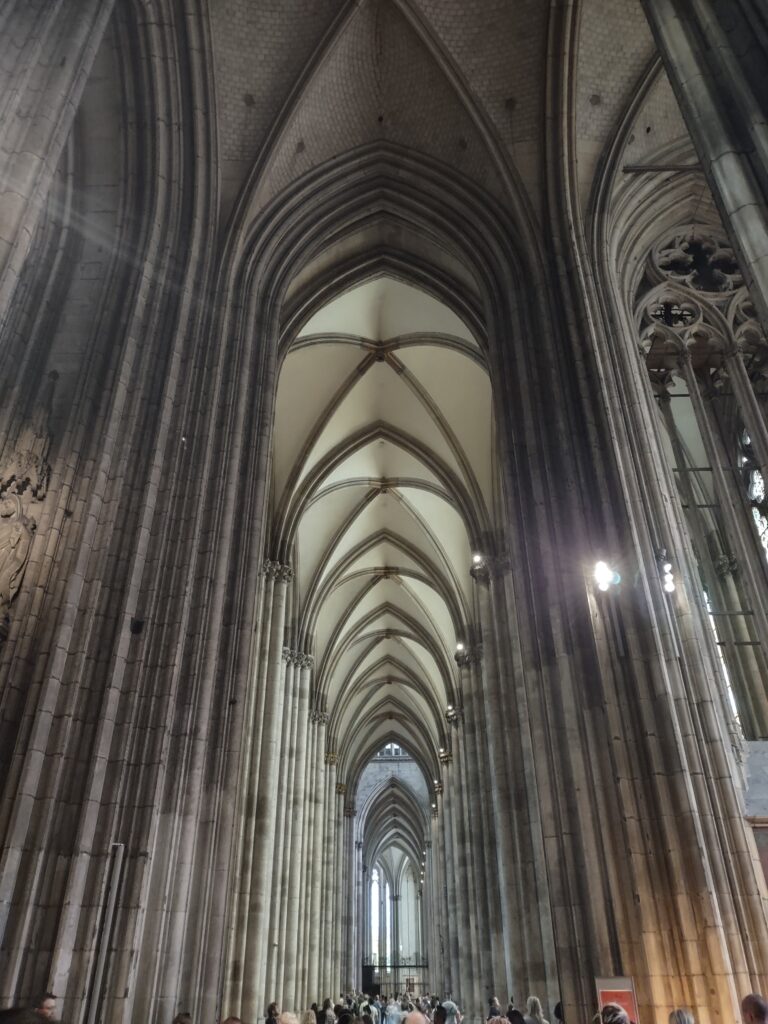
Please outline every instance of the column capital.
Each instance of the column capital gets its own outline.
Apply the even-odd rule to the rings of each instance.
[[[354,803],[346,803],[344,809],[344,816],[351,818],[356,816],[356,807]]]
[[[314,658],[310,655],[298,650],[287,647],[284,647],[282,656],[285,661],[301,668],[311,668],[314,664]]]
[[[326,751],[324,760],[326,765],[336,765],[338,762],[338,753],[334,751]]]
[[[463,650],[455,652],[454,657],[457,664],[461,668],[469,667],[482,661],[483,653],[483,647],[482,643],[478,643],[465,646]]]
[[[317,725],[327,725],[329,721],[329,714],[327,711],[315,708],[310,711],[310,723]]]
[[[341,782],[337,782],[335,789],[337,795],[342,795],[342,796],[346,794],[347,790],[346,784]]]
[[[456,707],[450,706],[444,711],[444,716],[447,722],[454,727],[458,727],[464,719],[464,711],[463,707]]]
[[[499,577],[508,572],[512,571],[513,563],[508,554],[503,554],[496,556],[483,556],[482,561],[471,566],[470,571],[471,577],[477,582],[482,582],[486,583],[490,580]]]
[[[448,765],[452,763],[453,758],[451,752],[447,750],[443,750],[438,755],[440,763],[444,765]]]
[[[735,575],[739,569],[739,564],[737,558],[730,554],[723,554],[713,561],[715,571],[719,577],[723,578],[728,575]]]
[[[266,559],[262,566],[262,573],[266,578],[279,582],[287,583],[293,580],[294,576],[293,570],[289,565],[272,560]]]

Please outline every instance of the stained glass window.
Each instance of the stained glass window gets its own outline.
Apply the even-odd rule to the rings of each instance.
[[[740,457],[740,463],[746,475],[747,492],[751,507],[752,514],[760,541],[768,559],[768,505],[766,501],[766,484],[762,472],[756,468],[752,450],[751,439],[746,430],[742,434],[742,453]]]

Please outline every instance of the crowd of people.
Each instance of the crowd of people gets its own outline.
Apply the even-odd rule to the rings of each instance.
[[[371,997],[364,993],[351,993],[334,1005],[329,998],[320,1006],[316,1003],[299,1015],[280,1011],[276,1002],[267,1008],[266,1024],[461,1024],[463,1017],[461,1010],[450,997],[442,1000],[435,996],[414,997],[409,995],[377,996]],[[516,1006],[513,997],[509,998],[505,1011],[496,996],[489,1000],[485,1024],[551,1024],[544,1017],[541,1001],[536,996],[529,996],[523,1009]],[[768,1024],[768,1003],[760,994],[748,994],[741,1002],[742,1024]],[[592,1019],[591,1024],[637,1024],[630,1017],[626,1009],[616,1003],[606,1003]],[[668,1024],[697,1024],[690,1009],[679,1008],[669,1013]],[[555,1024],[565,1024],[561,1002],[553,1010]],[[230,1018],[222,1024],[240,1024],[239,1018]],[[177,1024],[193,1024],[190,1019]]]
[[[370,996],[361,992],[343,995],[335,1005],[329,997],[320,1006],[316,1003],[300,1014],[280,1010],[277,1003],[271,1003],[266,1012],[266,1024],[428,1024],[462,1024],[463,1014],[451,997],[441,1000],[434,996],[414,997],[402,994],[388,997]],[[497,997],[490,998],[486,1018],[486,1024],[551,1024],[544,1017],[540,1000],[532,995],[526,1000],[525,1011],[516,1007],[511,996],[504,1012]],[[0,1010],[0,1024],[39,1024],[56,1020],[56,997],[49,991],[32,1001],[30,1007],[16,1007]],[[768,1003],[761,995],[749,994],[741,1001],[742,1024],[768,1024]],[[624,1008],[615,1003],[607,1003],[592,1019],[591,1024],[636,1024]],[[697,1024],[691,1010],[680,1008],[670,1012],[668,1024]],[[191,1013],[181,1012],[174,1017],[173,1024],[194,1024]],[[565,1024],[562,1007],[558,1002],[553,1011],[556,1024]],[[243,1024],[240,1017],[231,1015],[219,1024]]]

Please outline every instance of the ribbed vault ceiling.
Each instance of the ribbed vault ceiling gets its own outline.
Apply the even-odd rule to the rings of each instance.
[[[290,561],[296,572],[294,626],[301,646],[315,654],[314,704],[330,714],[328,741],[339,754],[339,776],[354,781],[370,758],[389,740],[405,746],[418,762],[430,788],[439,776],[439,754],[449,747],[445,709],[462,704],[455,652],[473,618],[470,569],[473,552],[490,529],[493,504],[494,433],[489,379],[481,347],[463,320],[435,297],[392,276],[379,275],[331,299],[302,326],[283,360],[277,392],[273,465],[273,505],[276,546]]]

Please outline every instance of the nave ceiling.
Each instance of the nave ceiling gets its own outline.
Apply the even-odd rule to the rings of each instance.
[[[392,736],[417,758],[427,779],[440,775],[439,754],[450,749],[445,712],[462,704],[455,653],[459,644],[469,645],[474,612],[469,569],[491,533],[494,503],[494,437],[489,380],[483,352],[466,324],[442,302],[418,288],[384,274],[365,280],[332,299],[307,320],[286,352],[278,384],[273,462],[273,544],[295,568],[293,632],[316,659],[315,702],[330,715],[329,742],[340,747],[340,770],[356,778],[366,761]]]

